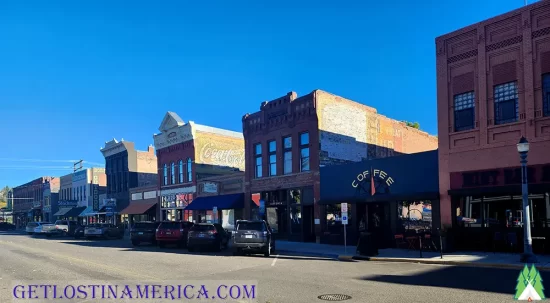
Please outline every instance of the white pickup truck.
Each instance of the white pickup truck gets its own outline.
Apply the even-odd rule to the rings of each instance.
[[[57,229],[55,224],[47,223],[43,223],[41,224],[35,228],[34,233],[34,234],[39,235],[44,235],[47,237],[51,237],[52,235],[56,235],[60,233],[61,232]]]

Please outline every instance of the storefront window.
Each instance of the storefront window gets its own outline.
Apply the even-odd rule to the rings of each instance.
[[[290,207],[290,212],[291,232],[293,234],[300,234],[302,230],[301,229],[301,206],[299,205],[295,205]]]
[[[428,199],[423,201],[402,201],[397,203],[398,211],[398,219],[400,222],[403,229],[408,230],[432,230],[432,203]]]
[[[326,206],[326,217],[327,231],[334,233],[338,233],[342,232],[341,211],[341,204],[331,204]],[[353,216],[352,216],[350,204],[348,204],[348,227],[352,225]]]
[[[301,190],[299,189],[289,190],[290,196],[290,203],[293,204],[300,204],[301,202]]]

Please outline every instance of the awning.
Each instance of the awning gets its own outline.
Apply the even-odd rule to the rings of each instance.
[[[87,208],[85,207],[76,207],[72,209],[63,215],[66,217],[77,217]]]
[[[64,215],[72,209],[73,208],[62,208],[58,210],[59,211],[55,213],[54,216],[66,216]]]
[[[127,207],[120,212],[122,214],[135,215],[139,215],[143,214],[149,210],[157,204],[156,202],[131,202],[128,207]]]
[[[184,210],[211,210],[216,206],[218,210],[225,209],[240,209],[244,208],[244,193],[237,194],[223,195],[203,197],[199,197],[193,200]]]
[[[82,217],[86,217],[90,215],[93,215],[93,207],[91,206],[89,206],[85,208],[84,211],[83,211],[77,216]]]

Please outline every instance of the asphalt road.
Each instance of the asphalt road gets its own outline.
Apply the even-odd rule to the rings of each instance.
[[[60,285],[89,283],[94,284],[114,284],[133,283],[199,285],[204,283],[209,287],[221,280],[225,285],[240,285],[248,281],[257,283],[255,294],[260,302],[280,303],[295,302],[299,303],[326,302],[317,298],[324,294],[343,294],[353,297],[343,302],[461,302],[512,302],[518,274],[516,270],[458,267],[400,263],[371,262],[367,261],[347,262],[310,257],[283,255],[266,258],[262,256],[234,257],[229,252],[219,253],[188,253],[185,249],[171,248],[162,249],[146,246],[133,248],[128,240],[103,240],[93,241],[56,238],[49,239],[29,236],[24,234],[0,232],[0,302],[47,302],[40,300],[13,300],[13,289],[16,284],[53,284]],[[81,299],[70,302],[102,302],[102,300]],[[138,298],[131,302],[158,302]],[[249,302],[242,299],[223,302]],[[210,297],[217,291],[211,290]],[[210,299],[210,302],[222,302]],[[544,279],[548,274],[542,273]]]

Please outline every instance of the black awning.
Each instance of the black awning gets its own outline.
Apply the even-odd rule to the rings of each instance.
[[[420,193],[415,193],[394,195],[377,195],[369,196],[369,195],[349,197],[345,197],[334,199],[320,199],[319,204],[323,205],[336,204],[344,202],[357,204],[364,203],[383,202],[396,201],[419,200],[439,200],[439,192],[422,192]]]
[[[76,207],[71,209],[62,216],[64,217],[77,217],[87,208],[85,207]]]
[[[199,197],[193,200],[184,210],[211,210],[216,206],[218,210],[227,209],[240,209],[244,208],[244,193],[237,194],[222,195],[203,197]]]

